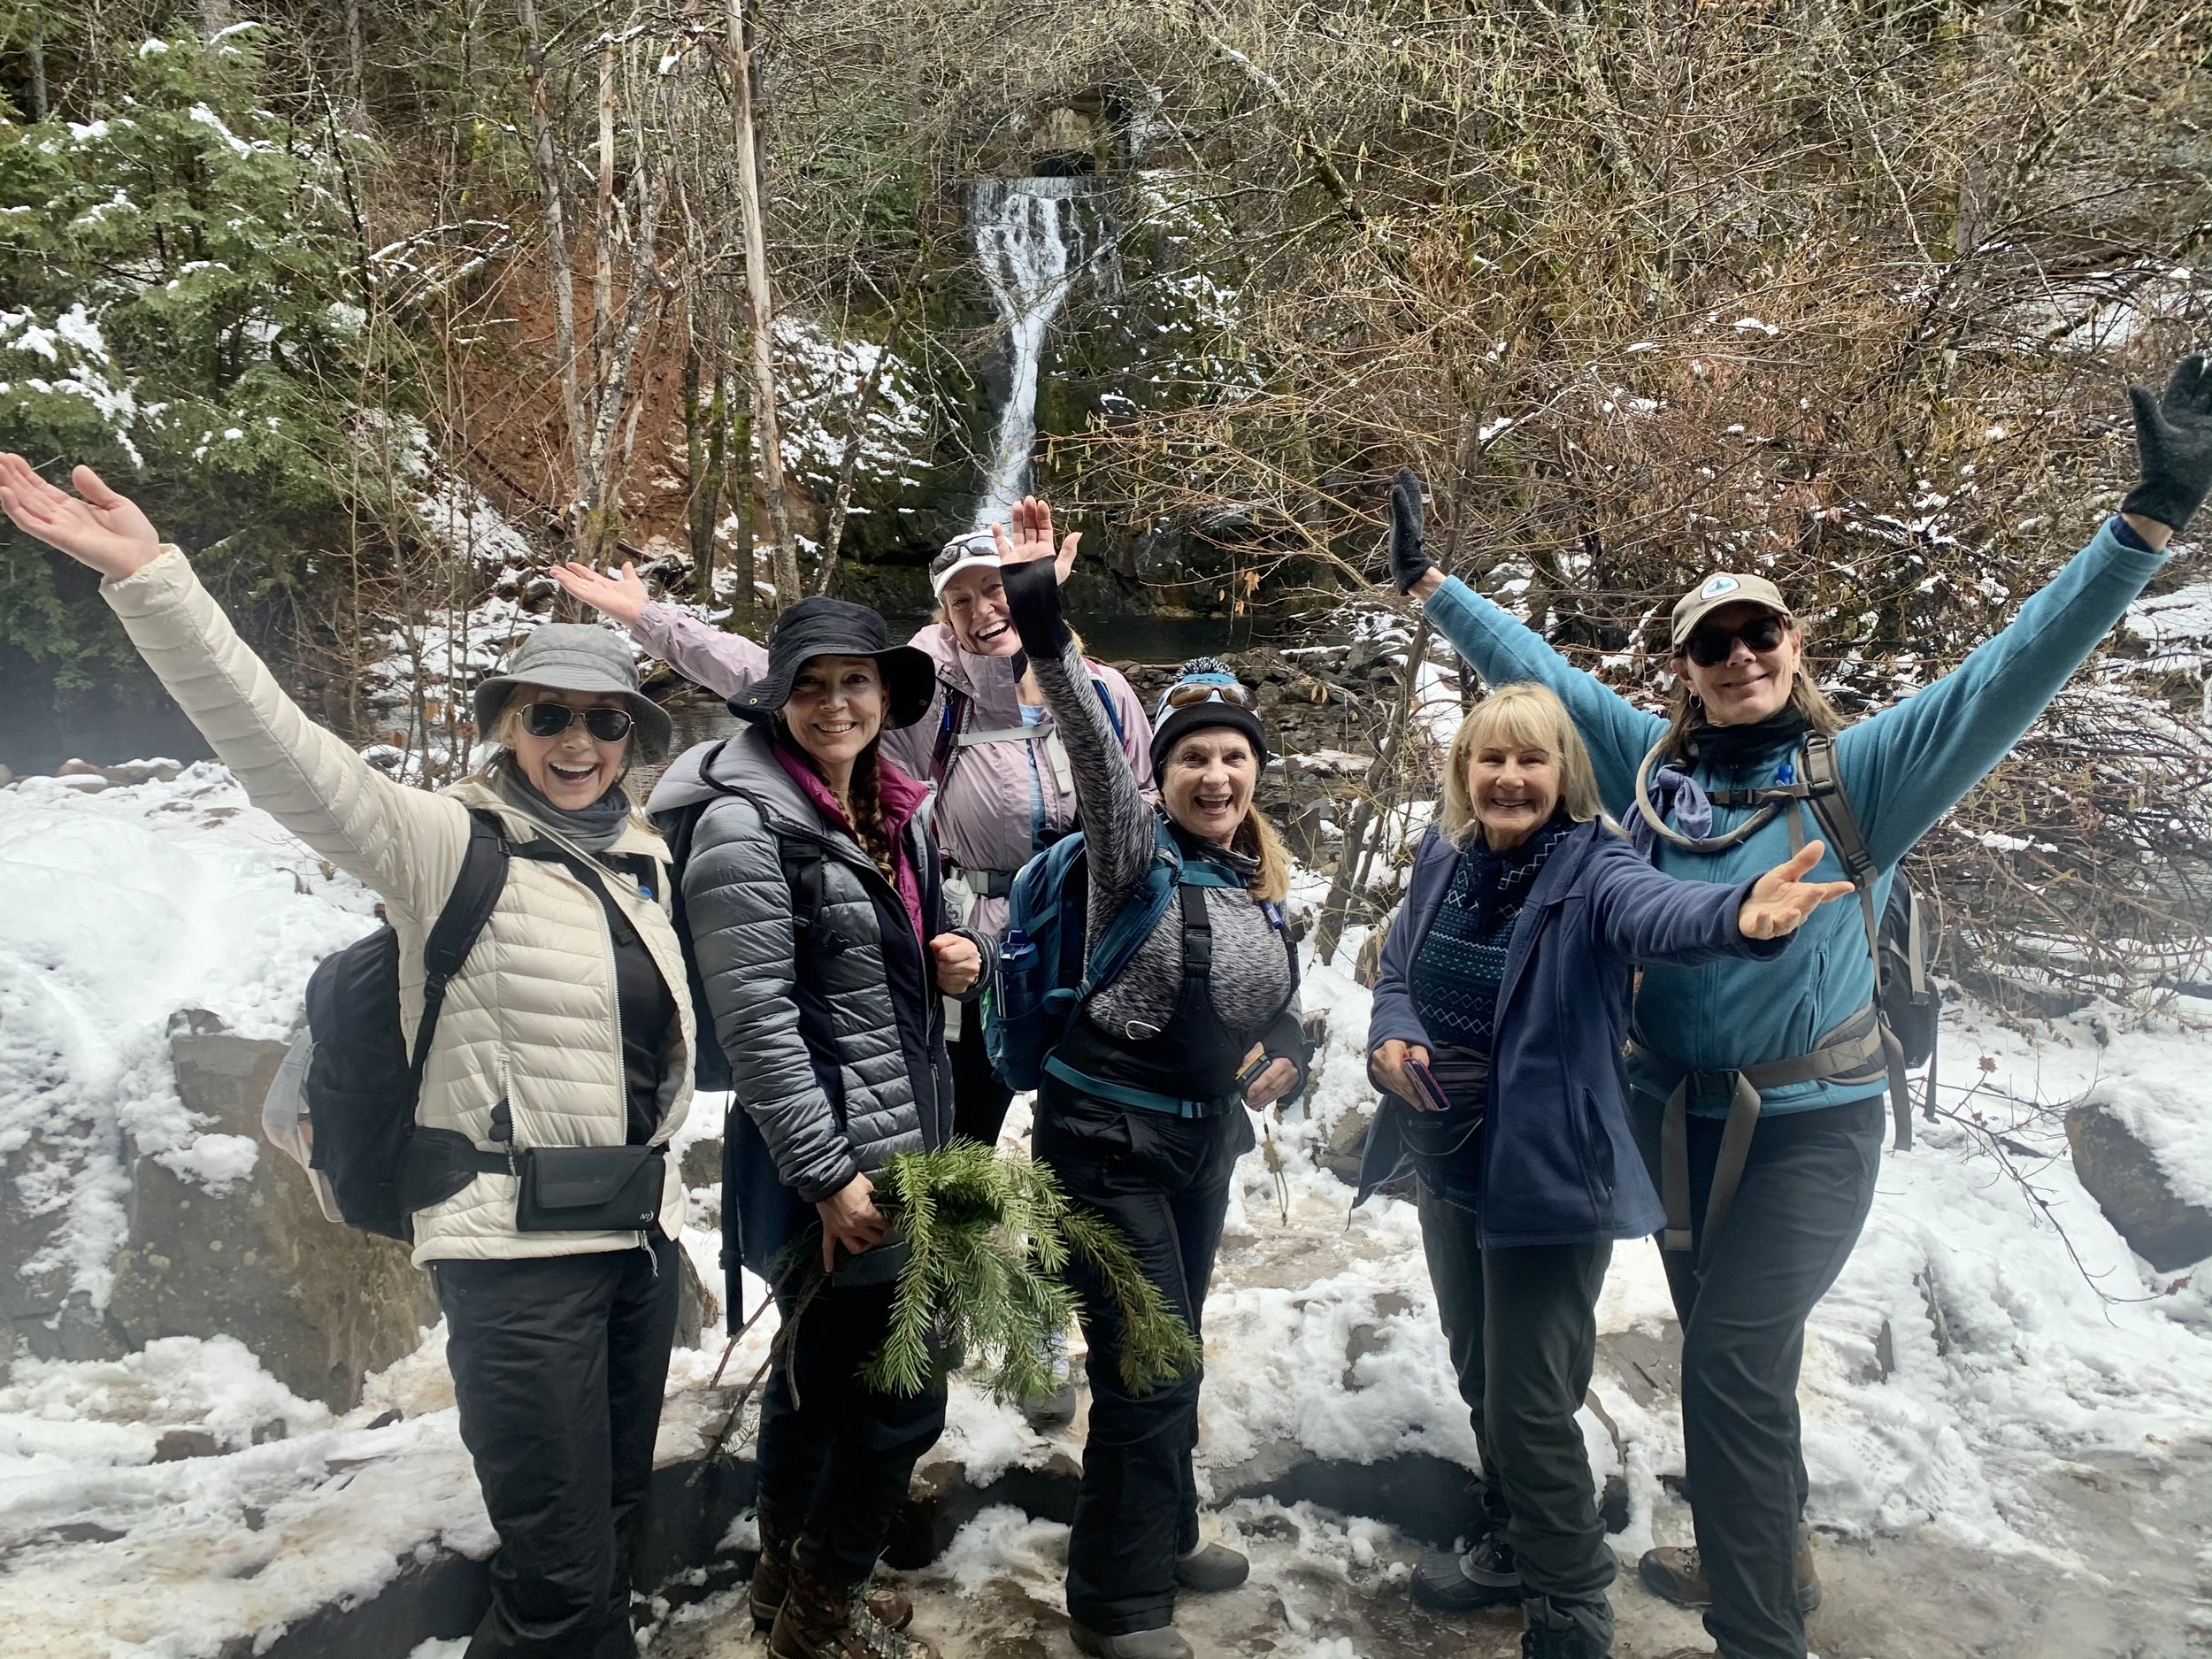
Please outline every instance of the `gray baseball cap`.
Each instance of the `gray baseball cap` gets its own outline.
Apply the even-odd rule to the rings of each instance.
[[[1680,652],[1698,624],[1710,612],[1727,604],[1748,603],[1762,606],[1786,620],[1793,614],[1774,584],[1757,575],[1717,572],[1684,595],[1672,608],[1671,634],[1672,650]]]
[[[672,737],[672,723],[666,711],[641,693],[634,660],[627,646],[609,629],[591,624],[544,623],[511,649],[501,672],[480,681],[472,696],[478,733],[486,739],[513,688],[527,685],[553,690],[619,694],[636,725],[634,734],[638,753],[650,760],[665,755]]]

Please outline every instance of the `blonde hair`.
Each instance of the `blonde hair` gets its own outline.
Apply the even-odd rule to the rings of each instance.
[[[1281,904],[1286,900],[1289,889],[1289,860],[1286,849],[1255,800],[1232,839],[1232,849],[1256,860],[1256,869],[1246,886],[1253,899]]]
[[[1439,822],[1443,834],[1456,847],[1466,848],[1481,830],[1467,778],[1471,759],[1479,748],[1502,740],[1544,750],[1556,763],[1560,774],[1560,801],[1571,818],[1578,823],[1602,816],[1589,752],[1560,698],[1548,687],[1531,682],[1505,685],[1489,694],[1462,720],[1445,757]]]

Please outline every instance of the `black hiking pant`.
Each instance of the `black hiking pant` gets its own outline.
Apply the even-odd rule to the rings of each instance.
[[[1104,1289],[1076,1257],[1069,1264],[1087,1344],[1090,1409],[1082,1475],[1069,1546],[1067,1606],[1071,1619],[1102,1635],[1123,1634],[1167,1625],[1173,1618],[1176,1558],[1200,1545],[1194,1467],[1202,1368],[1141,1394],[1126,1389],[1120,1373],[1120,1319]],[[1223,1229],[1234,1164],[1255,1143],[1247,1114],[1240,1109],[1192,1120],[1112,1103],[1082,1094],[1048,1075],[1041,1089],[1033,1144],[1036,1158],[1051,1169],[1069,1197],[1117,1227],[1145,1273],[1195,1335],[1201,1332],[1203,1305]]]
[[[1706,1209],[1724,1120],[1693,1116],[1687,1119],[1694,1248],[1663,1255],[1682,1334],[1682,1403],[1688,1490],[1699,1551],[1715,1599],[1703,1621],[1724,1659],[1805,1659],[1806,1645],[1794,1577],[1799,1528],[1808,1494],[1797,1394],[1806,1320],[1846,1263],[1870,1209],[1886,1122],[1881,1096],[1760,1119],[1734,1199],[1701,1271]],[[1640,1149],[1655,1182],[1659,1181],[1662,1105],[1639,1094],[1631,1109]]]
[[[633,1659],[630,1554],[648,1489],[678,1306],[677,1245],[658,1235],[645,1248],[518,1260],[436,1262],[432,1271],[449,1326],[448,1360],[455,1382],[460,1428],[500,1543],[489,1566],[493,1601],[471,1639],[465,1659]]]
[[[1609,1263],[1611,1242],[1481,1249],[1476,1213],[1434,1193],[1425,1181],[1418,1188],[1417,1206],[1426,1260],[1459,1388],[1471,1414],[1483,1466],[1482,1498],[1486,1520],[1511,1548],[1527,1593],[1544,1596],[1583,1628],[1594,1652],[1609,1647],[1613,1620],[1606,1592],[1618,1571],[1600,1514],[1587,1453],[1577,1417],[1592,1378],[1595,1348],[1594,1305]]]
[[[962,1029],[958,1040],[947,1045],[952,1066],[954,1101],[954,1133],[988,1145],[996,1144],[1013,1093],[1000,1082],[990,1063],[980,1008],[970,1004],[962,1010]]]
[[[774,1358],[762,1406],[758,1440],[759,1506],[780,1534],[795,1537],[797,1563],[821,1583],[847,1587],[870,1577],[908,1496],[913,1468],[942,1433],[948,1396],[941,1382],[910,1398],[873,1390],[859,1376],[887,1333],[895,1285],[825,1286],[803,1307],[790,1295],[779,1295],[779,1310],[791,1333]]]

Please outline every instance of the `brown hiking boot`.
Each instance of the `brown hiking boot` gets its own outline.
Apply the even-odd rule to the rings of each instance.
[[[759,1515],[760,1548],[749,1589],[749,1600],[756,1632],[770,1632],[789,1591],[795,1538],[764,1512]],[[904,1631],[911,1623],[915,1612],[909,1598],[895,1588],[871,1583],[863,1588],[868,1614],[894,1631]]]
[[[1640,1562],[1637,1574],[1644,1586],[1655,1595],[1686,1609],[1701,1609],[1710,1607],[1713,1594],[1696,1546],[1684,1547],[1656,1547],[1645,1552]],[[1801,1526],[1796,1560],[1797,1601],[1801,1613],[1809,1614],[1819,1606],[1823,1596],[1810,1547],[1810,1528]]]
[[[924,1641],[887,1627],[868,1611],[862,1586],[837,1586],[815,1578],[802,1567],[792,1568],[787,1590],[766,1643],[772,1659],[938,1659],[934,1649]]]

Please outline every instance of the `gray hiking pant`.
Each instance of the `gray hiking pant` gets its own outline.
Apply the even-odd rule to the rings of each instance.
[[[1613,1623],[1606,1593],[1618,1569],[1601,1522],[1586,1447],[1577,1418],[1594,1363],[1594,1304],[1609,1263],[1611,1242],[1479,1249],[1475,1212],[1440,1197],[1424,1180],[1417,1198],[1425,1251],[1462,1398],[1468,1405],[1483,1464],[1485,1516],[1511,1548],[1528,1594],[1543,1595],[1584,1626],[1596,1649],[1609,1642]]]

